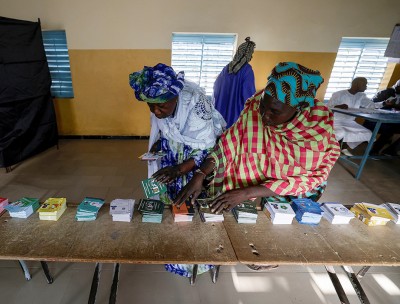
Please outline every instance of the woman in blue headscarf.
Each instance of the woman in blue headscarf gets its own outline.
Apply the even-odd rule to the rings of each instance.
[[[160,63],[153,67],[145,67],[140,71],[130,74],[129,80],[130,86],[134,89],[136,98],[147,103],[151,112],[151,130],[149,144],[149,149],[155,151],[160,150],[167,154],[159,161],[149,162],[148,175],[153,177],[158,181],[167,184],[167,196],[161,199],[166,203],[170,203],[193,176],[194,171],[198,168],[215,144],[217,139],[222,133],[226,124],[220,113],[216,111],[209,98],[205,95],[205,91],[196,84],[184,79],[184,72],[175,73],[174,69],[164,64]],[[191,277],[192,265],[166,265],[167,270],[187,277]],[[211,268],[207,265],[199,265],[198,274]]]

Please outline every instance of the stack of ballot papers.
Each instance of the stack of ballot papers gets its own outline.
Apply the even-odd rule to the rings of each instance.
[[[138,210],[142,215],[142,222],[157,223],[161,223],[162,221],[163,214],[164,208],[164,204],[162,201],[153,199],[141,199],[139,203]]]
[[[210,199],[198,199],[195,201],[197,201],[199,208],[199,213],[200,217],[203,222],[221,222],[225,219],[222,213],[218,214],[211,212],[211,209],[209,205]]]
[[[165,153],[160,151],[158,152],[147,152],[140,156],[139,158],[144,161],[150,161],[157,160],[165,156],[167,154]]]
[[[133,216],[135,200],[133,199],[115,199],[111,201],[110,206],[110,215],[112,215],[113,222],[114,221],[130,222]]]
[[[396,224],[400,224],[400,204],[392,203],[387,202],[387,203],[381,205],[386,208],[392,216],[393,218],[393,222]]]
[[[104,203],[104,200],[100,198],[85,197],[78,207],[77,212],[75,217],[77,221],[92,221],[96,219],[99,210]]]
[[[66,200],[66,198],[48,198],[40,207],[38,210],[39,214],[39,219],[42,220],[46,220],[57,221],[61,216],[63,214],[67,207]]]
[[[382,206],[377,205],[363,202],[364,203],[357,203],[350,209],[355,215],[359,219],[364,223],[369,226],[386,225],[390,220],[394,220],[393,216],[389,212],[387,209]]]
[[[298,199],[293,199],[292,202],[292,207],[296,215],[295,217],[298,222],[302,224],[314,225],[318,225],[322,217],[322,211],[319,204],[315,202],[310,199],[302,198]]]
[[[27,218],[32,214],[40,207],[39,200],[40,199],[34,198],[28,198],[24,197],[4,207],[9,213],[11,217],[22,218]]]
[[[172,213],[174,218],[174,222],[190,222],[192,221],[195,214],[195,210],[189,200],[184,203],[182,203],[180,207],[175,206],[177,205],[172,205]]]
[[[254,201],[248,200],[236,206],[232,209],[232,212],[234,216],[238,223],[248,223],[255,224],[257,220],[258,215],[256,207],[256,202]]]
[[[323,217],[328,220],[331,224],[349,224],[350,220],[354,218],[354,214],[341,204],[336,202],[326,202],[321,205],[321,209],[323,210]]]
[[[262,203],[264,203],[264,211],[267,216],[272,222],[274,224],[292,224],[293,219],[296,215],[291,206],[290,203],[276,202],[269,202],[265,200],[262,200]]]
[[[8,199],[6,198],[1,198],[0,196],[0,214],[5,210],[4,207],[8,205]]]
[[[162,194],[167,192],[167,189],[165,184],[157,182],[154,178],[150,178],[145,180],[144,180],[141,182],[146,198],[153,198],[154,196],[158,196]]]

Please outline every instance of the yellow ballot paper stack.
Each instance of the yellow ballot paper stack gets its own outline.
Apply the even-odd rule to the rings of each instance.
[[[393,220],[393,218],[390,214],[384,207],[372,204],[366,203],[357,203],[349,210],[354,213],[356,217],[369,226],[385,225],[391,220]]]
[[[67,207],[66,202],[66,198],[48,198],[41,206],[38,210],[40,220],[48,220],[57,221],[61,216],[63,214]]]

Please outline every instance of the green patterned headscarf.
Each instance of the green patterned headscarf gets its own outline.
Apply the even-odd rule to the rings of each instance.
[[[319,71],[315,71],[294,62],[281,62],[275,66],[270,75],[265,89],[265,93],[294,108],[298,108],[304,104],[308,106],[314,106],[314,101],[317,90],[323,82],[324,80],[321,76]]]

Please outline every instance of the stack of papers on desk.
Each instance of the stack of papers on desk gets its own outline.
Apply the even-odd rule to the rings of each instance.
[[[339,203],[333,202],[327,202],[322,204],[321,208],[323,211],[323,217],[327,219],[331,224],[349,224],[350,220],[354,217],[354,213],[353,213],[346,208],[346,207]]]
[[[209,205],[209,199],[198,199],[196,200],[199,206],[199,213],[200,217],[203,222],[221,222],[225,219],[222,213],[218,214],[211,212],[211,209]]]
[[[389,221],[394,219],[387,209],[383,207],[374,204],[366,203],[357,203],[349,210],[354,213],[356,217],[364,223],[369,226],[386,225]]]
[[[66,198],[48,198],[40,207],[38,210],[40,220],[46,220],[57,221],[61,216],[63,214],[67,207],[66,200]]]
[[[77,221],[92,221],[96,219],[99,210],[104,203],[104,199],[96,198],[86,197],[80,204],[77,209],[76,217],[75,217]]]
[[[264,211],[268,217],[269,218],[270,218],[273,224],[292,224],[293,219],[296,215],[291,206],[289,203],[277,202],[270,202],[263,200],[264,204]]]
[[[0,214],[5,210],[4,207],[8,205],[8,199],[6,198],[1,198],[0,196]]]
[[[172,212],[174,219],[175,222],[190,222],[192,221],[195,214],[195,210],[189,200],[184,203],[182,203],[180,207],[175,206],[177,205],[172,205]]]
[[[142,181],[142,186],[146,197],[149,198],[160,195],[167,192],[167,189],[165,184],[157,182],[154,178],[150,178]]]
[[[248,223],[255,224],[257,220],[258,215],[256,207],[256,202],[254,201],[248,200],[238,205],[232,209],[232,212],[234,216],[238,223]]]
[[[39,199],[35,198],[28,198],[24,197],[19,200],[15,201],[4,207],[7,211],[8,210],[11,217],[22,218],[27,218],[32,214],[38,209],[40,205],[39,203]]]
[[[133,199],[116,199],[110,202],[110,215],[112,215],[113,222],[114,221],[130,222],[133,216],[135,200]]]
[[[390,203],[387,202],[387,203],[381,205],[388,210],[390,214],[393,218],[393,222],[396,224],[400,224],[400,204]]]
[[[296,215],[296,219],[299,223],[303,224],[314,225],[318,225],[322,217],[322,211],[319,204],[315,202],[310,199],[302,198],[298,199],[294,199],[292,200],[293,202],[292,207]]]
[[[163,214],[164,208],[164,204],[162,201],[153,199],[141,199],[139,203],[138,210],[142,215],[142,222],[161,223],[162,221]]]

